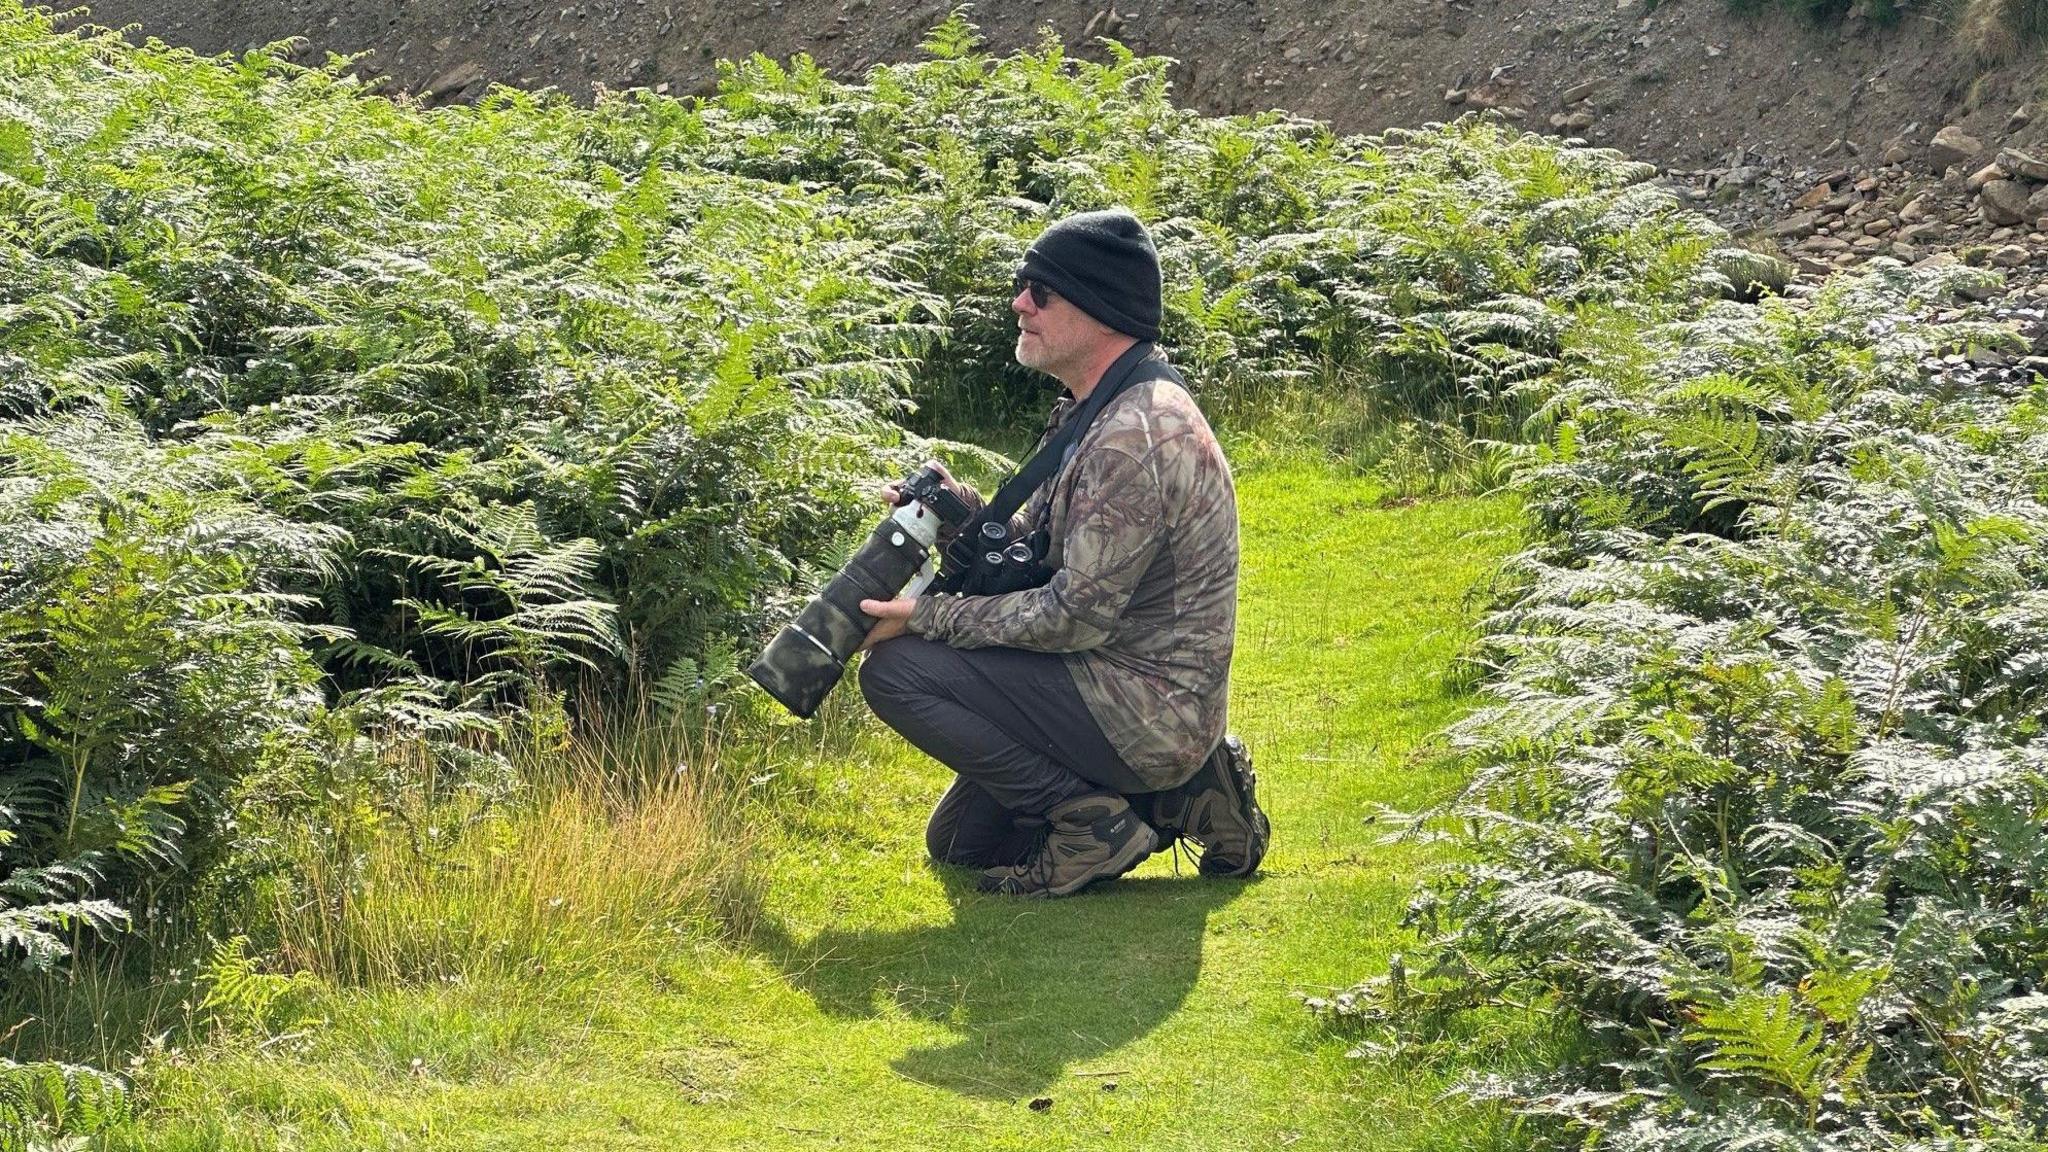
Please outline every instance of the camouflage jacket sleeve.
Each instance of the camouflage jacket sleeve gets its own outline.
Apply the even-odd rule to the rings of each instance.
[[[1071,466],[1078,469],[1059,546],[1063,559],[1048,585],[999,596],[929,596],[920,599],[908,623],[912,632],[962,648],[1004,646],[1044,652],[1079,652],[1103,644],[1162,544],[1158,528],[1163,521],[1163,495],[1149,455],[1140,457],[1114,445],[1097,445],[1077,456]],[[1030,515],[1045,496],[1044,490],[1021,515]]]

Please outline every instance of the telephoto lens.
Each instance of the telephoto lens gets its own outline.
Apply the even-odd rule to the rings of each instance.
[[[876,622],[858,609],[863,599],[887,600],[921,591],[937,568],[932,548],[942,528],[961,529],[971,518],[971,510],[946,488],[937,470],[925,468],[900,485],[899,506],[879,523],[845,566],[787,627],[780,631],[748,669],[749,676],[797,717],[810,718],[844,673],[845,661],[857,651]]]

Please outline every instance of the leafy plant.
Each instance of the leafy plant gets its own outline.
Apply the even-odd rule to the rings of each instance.
[[[1482,647],[1495,699],[1450,732],[1474,779],[1449,810],[1474,856],[1431,887],[1415,909],[1432,945],[1400,982],[1374,981],[1324,1009],[1405,1032],[1481,1004],[1553,1002],[1584,1034],[1586,1061],[1526,1080],[1477,1083],[1472,1091],[1563,1125],[1535,1130],[1542,1143],[1610,1148],[1953,1147],[2039,1139],[2048,1115],[2039,990],[2048,971],[2042,888],[2048,877],[2048,761],[2037,744],[2041,682],[2034,659],[2043,583],[2039,398],[1949,373],[1945,350],[2015,343],[2012,331],[1958,314],[1927,315],[1959,281],[1892,268],[1832,284],[1810,307],[1714,305],[1702,320],[1646,325],[1617,311],[1565,353],[1549,443],[1528,452],[1519,479],[1539,528]]]
[[[300,1017],[287,1021],[280,1016],[320,985],[309,973],[302,971],[285,974],[262,971],[248,952],[248,938],[237,936],[218,944],[203,966],[200,975],[205,992],[197,1007],[225,1027],[250,1029],[271,1034],[283,1023],[295,1026],[304,1022]]]
[[[53,1062],[19,1063],[0,1058],[0,1148],[19,1149],[72,1146],[87,1137],[115,1128],[130,1115],[130,1102],[124,1085],[116,1078],[83,1066]]]

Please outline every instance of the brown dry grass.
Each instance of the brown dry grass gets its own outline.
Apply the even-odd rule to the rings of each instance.
[[[530,758],[521,798],[504,812],[481,817],[450,804],[420,815],[412,829],[390,822],[358,834],[353,851],[307,858],[300,887],[272,908],[283,963],[341,983],[366,984],[504,977],[567,984],[656,946],[742,928],[753,902],[752,839],[740,817],[738,791],[718,769],[718,735],[638,716],[589,722],[556,753]]]
[[[2048,0],[1964,0],[1957,22],[1957,37],[1965,48],[1983,65],[1998,65],[2013,62],[2048,38]]]

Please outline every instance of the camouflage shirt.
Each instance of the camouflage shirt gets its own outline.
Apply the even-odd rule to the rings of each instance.
[[[1049,513],[1051,582],[1039,588],[996,596],[931,595],[920,599],[908,622],[912,632],[962,648],[1003,646],[1062,654],[1093,717],[1133,771],[1156,788],[1172,787],[1190,777],[1225,732],[1229,669],[1234,643],[1239,528],[1232,477],[1217,440],[1191,396],[1171,380],[1135,384],[1098,414],[1064,469],[1021,510],[1013,526],[1021,528]],[[1061,399],[1048,426],[1048,435],[1073,411],[1072,399]]]

